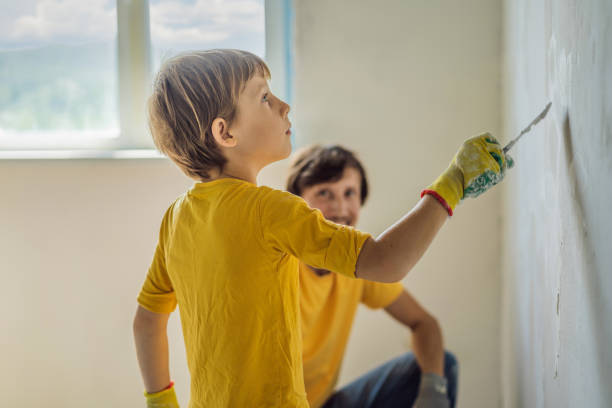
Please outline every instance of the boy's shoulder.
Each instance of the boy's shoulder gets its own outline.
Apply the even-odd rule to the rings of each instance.
[[[225,179],[227,180],[216,185],[219,189],[218,191],[223,193],[228,192],[239,192],[251,195],[255,195],[259,199],[266,204],[271,203],[271,204],[278,203],[282,205],[282,203],[297,202],[301,203],[304,202],[302,198],[284,190],[279,189],[264,185],[256,185],[252,183],[237,179]]]
[[[185,202],[192,208],[195,200],[224,202],[230,206],[225,208],[236,210],[236,205],[251,214],[258,214],[262,216],[283,217],[295,212],[301,212],[310,209],[302,198],[289,192],[263,185],[259,186],[249,182],[237,179],[222,179],[204,183],[197,183],[185,193],[177,198],[169,210],[174,213],[179,213]]]
[[[173,224],[175,219],[180,211],[181,205],[184,201],[188,194],[188,192],[185,192],[177,197],[168,207],[165,212],[162,219],[162,226],[167,226]]]
[[[303,199],[303,198],[287,191],[277,189],[266,186],[259,186],[259,192],[261,195],[262,205],[273,208],[278,207],[309,207]]]

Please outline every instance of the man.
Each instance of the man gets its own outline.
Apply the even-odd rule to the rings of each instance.
[[[304,378],[309,402],[313,408],[368,407],[393,407],[446,408],[455,406],[457,385],[457,362],[452,354],[444,351],[442,334],[436,319],[423,308],[400,284],[386,284],[350,278],[300,264],[300,302],[303,345]],[[319,209],[326,218],[339,224],[355,226],[368,193],[368,183],[364,168],[352,152],[339,146],[314,146],[295,153],[287,183],[287,191],[300,196],[313,208]],[[388,362],[364,375],[340,390],[334,390],[354,317],[359,303],[363,303],[373,309],[383,308],[387,313],[412,331],[413,351]]]

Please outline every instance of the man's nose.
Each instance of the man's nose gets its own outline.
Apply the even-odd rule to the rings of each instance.
[[[348,211],[348,204],[346,200],[342,198],[335,198],[337,199],[333,199],[331,203],[331,207],[333,208],[334,212],[337,217],[344,217],[347,215]]]

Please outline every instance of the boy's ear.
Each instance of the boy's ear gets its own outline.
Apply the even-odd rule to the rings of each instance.
[[[226,120],[218,117],[219,118],[214,119],[211,126],[212,134],[216,142],[222,147],[234,147],[237,143],[237,139],[229,133],[229,128],[228,124]]]

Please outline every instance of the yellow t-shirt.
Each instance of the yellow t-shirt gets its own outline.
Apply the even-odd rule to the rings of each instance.
[[[298,258],[310,264],[354,277],[355,264],[362,246],[369,235],[326,221],[320,211],[311,209],[300,197],[235,179],[221,179],[206,183],[199,183],[175,201],[163,218],[156,252],[138,300],[141,306],[153,312],[168,313],[179,307],[191,381],[190,408],[241,407],[308,407],[304,386],[301,356],[301,332],[299,322]]]
[[[320,277],[306,265],[300,262],[300,302],[303,343],[303,355],[304,377],[308,401],[313,408],[318,408],[327,400],[334,390],[355,314],[359,303],[363,303],[370,308],[375,309],[387,307],[397,299],[403,290],[401,283],[386,284],[350,278],[332,273]]]

